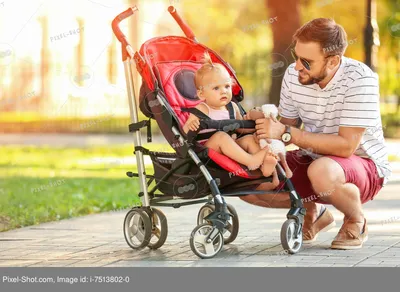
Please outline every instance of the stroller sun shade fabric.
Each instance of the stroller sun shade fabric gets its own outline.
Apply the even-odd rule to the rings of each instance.
[[[156,77],[153,70],[155,65],[161,62],[166,62],[177,61],[201,63],[205,52],[207,51],[210,55],[213,62],[219,63],[225,66],[231,76],[233,81],[232,92],[235,99],[240,102],[243,94],[242,89],[230,65],[228,64],[212,50],[187,38],[175,36],[168,36],[166,37],[160,37],[151,39],[143,44],[140,50],[140,55],[135,53],[135,59],[139,73],[141,74],[147,85],[150,90],[154,90],[155,88]]]

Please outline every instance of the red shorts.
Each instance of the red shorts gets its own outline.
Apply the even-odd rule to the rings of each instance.
[[[346,183],[352,183],[358,187],[360,191],[360,197],[363,204],[373,199],[382,187],[384,179],[379,177],[375,164],[371,159],[364,158],[354,155],[348,158],[326,155],[326,157],[333,159],[341,166],[345,173]],[[304,153],[304,151],[298,150],[287,152],[287,163],[293,173],[291,180],[298,194],[303,198],[303,202],[313,201],[320,203],[325,203],[320,197],[329,195],[329,191],[318,195],[314,192],[307,174],[307,170],[309,166],[315,159]],[[284,182],[281,182],[276,190],[281,189]]]

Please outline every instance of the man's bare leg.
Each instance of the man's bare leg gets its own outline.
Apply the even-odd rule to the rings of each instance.
[[[254,205],[262,207],[271,208],[277,208],[290,209],[291,205],[290,197],[288,192],[284,192],[280,193],[261,195],[252,195],[252,194],[245,196],[241,196],[240,199]],[[316,220],[319,214],[321,208],[321,204],[317,204],[313,202],[306,202],[302,205],[307,209],[307,213],[308,219],[312,222]],[[268,191],[273,190],[276,186],[272,183],[263,183],[255,190],[264,191]]]
[[[340,165],[332,159],[325,157],[321,157],[313,162],[308,169],[308,176],[315,192],[322,201],[332,205],[344,214],[346,220],[351,220],[359,223],[361,229],[364,218],[358,187],[350,183],[345,183],[345,177],[344,172]],[[244,197],[240,199],[255,205],[272,208],[290,208],[290,200],[288,192],[266,195],[251,195]],[[316,220],[320,212],[321,204],[312,202],[303,203],[307,210],[307,218],[313,222]],[[256,190],[271,190],[275,188],[271,183],[266,183],[259,186]]]
[[[262,195],[258,195],[252,194],[245,196],[240,196],[240,199],[254,205],[262,207],[271,208],[290,208],[290,202],[289,193],[278,193]],[[276,184],[272,183],[263,183],[255,190],[260,191],[270,191],[276,188]]]
[[[360,193],[358,187],[351,183],[346,183],[344,171],[340,165],[335,161],[327,157],[321,157],[313,162],[308,169],[308,176],[315,191],[323,201],[332,205],[344,214],[345,221],[350,220],[357,223],[361,230],[364,224],[364,215],[362,210],[362,206],[360,198]],[[323,181],[320,177],[324,177]]]
[[[308,169],[307,174],[315,193],[324,202],[332,205],[344,214],[344,224],[349,221],[356,224],[361,232],[364,225],[364,216],[361,203],[359,190],[357,186],[351,183],[346,183],[344,171],[340,165],[335,161],[327,157],[322,157],[311,163]],[[269,195],[251,195],[246,197],[242,197],[241,199],[252,204],[259,206],[273,208],[290,208],[290,203],[289,194],[284,193]],[[322,210],[322,204],[318,204],[313,202],[308,202],[303,204],[307,211],[304,220],[304,230],[310,230],[311,226],[318,218],[321,214]],[[268,190],[275,189],[273,185],[263,184],[257,190]],[[340,231],[335,240],[340,242]],[[338,248],[338,243],[336,242],[334,248]],[[344,247],[339,244],[341,250]],[[350,240],[349,246],[352,245]],[[319,229],[313,232],[318,232]]]

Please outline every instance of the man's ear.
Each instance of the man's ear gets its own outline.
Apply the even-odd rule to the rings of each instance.
[[[341,57],[338,55],[336,55],[332,57],[331,58],[329,62],[330,67],[333,68],[340,64]]]

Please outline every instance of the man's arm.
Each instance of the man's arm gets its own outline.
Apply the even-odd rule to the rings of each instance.
[[[281,116],[279,120],[282,124],[291,126],[293,127],[300,128],[301,122],[300,124],[301,120],[299,118],[295,119],[291,119],[282,117]]]
[[[319,154],[332,155],[346,158],[351,156],[355,152],[359,145],[363,135],[365,128],[353,127],[339,127],[339,131],[338,135],[313,133],[308,132],[296,128],[292,128],[291,135],[292,133],[292,143],[304,149],[312,149],[312,152]]]
[[[342,157],[350,157],[358,147],[363,135],[365,128],[357,127],[339,127],[339,131],[338,135],[329,134],[313,133],[307,132],[298,128],[292,127],[291,129],[292,143],[303,149],[311,149],[315,154],[332,155]],[[256,122],[257,138],[260,139],[265,138],[280,139],[285,130],[285,125],[279,121],[275,122],[269,119],[258,119]]]

